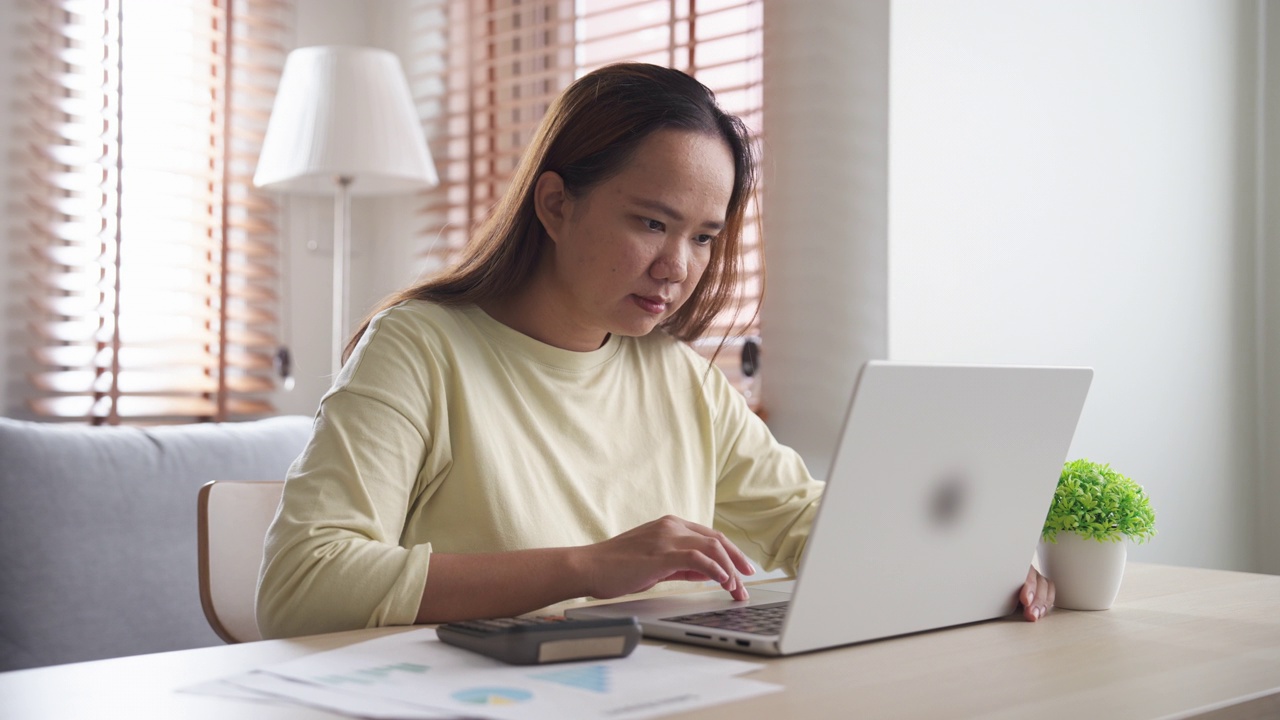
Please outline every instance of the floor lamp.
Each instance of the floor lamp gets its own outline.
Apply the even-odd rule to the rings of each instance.
[[[341,356],[347,337],[350,246],[350,197],[355,196],[409,192],[439,183],[401,64],[392,52],[367,47],[321,46],[295,49],[287,56],[254,178],[254,185],[286,193],[334,195],[332,373],[341,370]]]

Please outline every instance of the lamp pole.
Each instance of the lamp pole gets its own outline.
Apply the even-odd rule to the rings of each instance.
[[[334,208],[333,280],[332,339],[332,374],[336,377],[342,366],[342,354],[346,340],[346,323],[348,308],[348,288],[350,252],[349,248],[350,228],[350,186],[353,181],[352,176],[336,176],[337,191]]]

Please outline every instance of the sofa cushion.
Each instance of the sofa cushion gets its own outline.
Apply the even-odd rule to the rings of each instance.
[[[157,427],[95,427],[36,423],[0,418],[0,671],[220,644],[203,616],[198,589],[196,526],[197,489],[209,480],[280,480],[304,447],[312,426],[309,417],[281,417],[251,422]]]

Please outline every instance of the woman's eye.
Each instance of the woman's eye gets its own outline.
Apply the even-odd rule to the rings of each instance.
[[[654,231],[662,231],[666,226],[660,221],[645,218],[643,221],[648,229]]]
[[[695,237],[695,242],[700,245],[707,245],[711,244],[714,240],[716,236],[706,234],[700,235]]]

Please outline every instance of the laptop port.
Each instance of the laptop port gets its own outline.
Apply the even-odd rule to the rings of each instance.
[[[737,639],[736,642],[737,645],[743,647],[750,647],[750,641],[741,639]]]
[[[686,632],[686,635],[692,637],[704,639],[713,639],[710,635],[703,634],[690,632]]]

